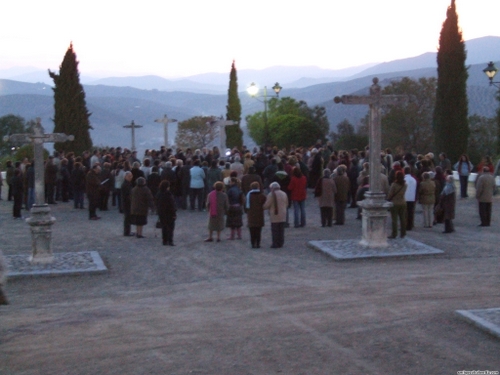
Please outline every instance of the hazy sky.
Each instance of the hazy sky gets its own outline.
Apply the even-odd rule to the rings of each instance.
[[[0,69],[16,66],[34,66],[38,68],[57,70],[71,41],[77,54],[81,74],[92,75],[98,72],[116,75],[134,75],[153,74],[165,77],[176,77],[208,72],[228,72],[234,58],[238,69],[258,69],[279,65],[295,66],[312,65],[330,69],[338,69],[414,56],[437,50],[439,35],[450,0],[310,0],[306,1],[276,0],[143,0],[135,1],[95,0],[79,1],[63,0],[4,0],[0,6],[2,17],[0,24]],[[500,0],[456,0],[459,18],[465,40],[489,35],[500,36]]]

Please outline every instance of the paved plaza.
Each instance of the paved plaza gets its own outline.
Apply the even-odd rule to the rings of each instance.
[[[318,207],[309,191],[306,228],[286,228],[284,249],[271,249],[269,221],[263,232],[262,249],[251,249],[246,227],[243,240],[206,243],[207,212],[179,211],[173,247],[161,246],[160,234],[154,227],[155,218],[150,216],[143,239],[122,236],[122,217],[115,207],[100,213],[101,221],[89,221],[87,210],[74,210],[71,202],[50,206],[56,221],[53,228],[53,253],[98,253],[108,271],[104,273],[72,276],[12,278],[5,289],[10,305],[0,307],[0,374],[167,374],[171,375],[198,374],[258,375],[277,374],[453,374],[463,370],[500,371],[500,338],[471,324],[455,311],[500,309],[500,197],[494,197],[492,228],[480,228],[476,201],[472,199],[458,200],[454,234],[442,234],[443,225],[424,230],[420,211],[416,216],[416,228],[408,233],[407,238],[443,252],[432,255],[339,261],[310,247],[309,241],[357,240],[361,238],[361,221],[355,220],[356,209],[347,209],[346,226],[321,227]],[[0,203],[1,250],[7,256],[31,254],[31,238],[28,223],[12,219],[12,201]],[[496,311],[476,314],[486,319]]]

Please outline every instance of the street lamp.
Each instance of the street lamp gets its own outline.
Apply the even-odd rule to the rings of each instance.
[[[500,88],[500,82],[494,82],[493,80],[498,70],[497,69],[492,61],[490,61],[487,66],[483,71],[485,73],[489,80],[489,85],[492,86],[492,85],[500,89]],[[497,154],[500,154],[500,107],[497,111],[497,122],[498,126],[497,133]],[[500,102],[500,90],[498,92],[497,98]]]
[[[492,61],[490,61],[488,65],[483,71],[486,75],[488,77],[490,86],[493,85],[500,88],[498,85],[500,82],[494,82],[493,80],[498,70],[497,69]]]
[[[264,86],[264,95],[262,96],[264,105],[264,152],[267,152],[267,148],[269,145],[269,129],[268,125],[267,106],[267,86]],[[259,89],[256,84],[252,82],[250,86],[247,89],[248,94],[257,100],[260,101],[257,96]],[[275,93],[278,99],[282,88],[277,81],[272,88]]]

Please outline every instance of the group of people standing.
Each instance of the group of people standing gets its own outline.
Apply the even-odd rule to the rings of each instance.
[[[135,152],[119,148],[95,150],[76,157],[71,153],[54,153],[45,162],[46,204],[72,200],[75,209],[84,209],[84,197],[87,197],[89,220],[100,220],[96,210],[106,211],[110,202],[124,215],[123,235],[144,238],[143,228],[148,222],[148,215],[151,211],[158,215],[156,226],[162,229],[163,244],[172,246],[177,210],[208,211],[208,242],[221,241],[221,233],[226,227],[230,230],[227,240],[241,240],[245,213],[252,248],[259,248],[267,210],[271,226],[272,248],[283,247],[285,228],[291,226],[289,211],[293,206],[293,228],[306,227],[306,201],[309,188],[317,199],[319,208],[319,221],[322,227],[345,224],[346,208],[356,208],[369,188],[369,150],[334,151],[329,143],[325,145],[320,141],[311,148],[292,147],[288,150],[270,149],[233,149],[227,157],[221,156],[217,148],[198,150],[166,149],[148,150],[140,160]],[[423,212],[423,227],[429,228],[438,223],[445,223],[444,234],[453,232],[456,196],[451,163],[443,152],[435,161],[433,155],[395,155],[387,148],[380,155],[381,191],[391,203],[392,231],[389,238],[397,238],[399,224],[401,237],[413,229],[416,204],[421,203]],[[459,173],[461,198],[466,198],[469,175],[476,170],[480,173],[475,184],[482,226],[489,226],[491,222],[491,206],[495,183],[493,173],[500,172],[499,165],[495,168],[488,157],[475,168],[464,154],[453,167]],[[28,210],[34,202],[34,165],[25,161],[7,165],[8,198],[14,200],[13,217],[21,217],[20,212],[23,203]],[[136,225],[136,233],[131,232],[132,225]],[[358,208],[358,220],[363,215]]]
[[[455,231],[453,221],[455,217],[455,209],[457,196],[451,163],[445,153],[441,153],[435,166],[432,154],[420,155],[415,159],[398,161],[393,164],[392,169],[395,180],[390,187],[387,199],[392,202],[394,206],[390,209],[392,220],[392,231],[390,239],[396,238],[398,233],[398,220],[400,229],[400,236],[404,238],[407,230],[412,230],[414,225],[415,203],[419,202],[422,206],[423,216],[423,228],[431,228],[438,223],[444,223],[444,233],[451,233]],[[477,177],[475,181],[475,196],[479,205],[480,227],[486,227],[491,225],[492,204],[494,195],[497,189],[494,175],[495,169],[489,157],[484,158],[478,166],[475,168],[464,153],[453,167],[459,176],[460,192],[460,197],[464,199],[468,198],[469,179],[473,171],[477,171]],[[496,170],[500,175],[500,167]]]

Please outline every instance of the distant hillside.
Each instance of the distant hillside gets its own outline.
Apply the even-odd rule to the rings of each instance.
[[[153,121],[165,114],[181,121],[197,115],[225,116],[227,101],[227,87],[218,94],[198,92],[202,90],[216,90],[218,79],[228,80],[228,75],[209,74],[190,77],[190,84],[196,86],[198,93],[186,90],[146,89],[151,86],[175,88],[173,81],[165,80],[155,76],[122,78],[126,82],[144,86],[143,90],[130,85],[120,86],[120,78],[109,78],[100,82],[111,82],[117,85],[84,85],[89,110],[92,114],[90,120],[94,130],[90,133],[96,145],[131,145],[130,131],[122,128],[133,120],[144,127],[136,131],[136,142],[140,150],[159,146],[163,141],[163,126]],[[281,97],[289,96],[307,102],[309,106],[320,105],[325,106],[332,131],[344,118],[357,125],[369,109],[365,106],[354,106],[334,105],[333,98],[338,95],[367,93],[373,77],[377,75],[383,87],[393,80],[407,76],[414,79],[436,76],[435,55],[425,54],[414,58],[380,64],[369,68],[363,67],[351,68],[352,75],[357,70],[364,70],[363,74],[356,75],[353,79],[340,79],[330,82],[322,75],[335,73],[312,67],[267,69],[263,71],[247,71],[248,76],[238,73],[243,120],[248,114],[263,110],[263,103],[248,96],[243,79],[260,74],[268,80],[254,80],[258,82],[269,82],[269,87],[277,80],[283,86]],[[28,83],[0,78],[0,116],[12,113],[23,117],[28,120],[40,116],[47,131],[53,131],[53,91],[50,85],[39,83]],[[495,99],[496,88],[488,86],[488,81],[482,71],[490,59],[500,65],[500,37],[487,37],[467,42],[469,61],[481,61],[470,65],[468,82],[469,114],[493,117],[498,104]],[[284,80],[273,79],[281,70],[290,72],[289,81],[295,78],[297,87],[286,85]],[[176,124],[169,127],[169,140],[173,143],[175,138]],[[299,77],[307,71],[312,74],[309,78]],[[252,145],[251,141],[246,135],[245,144]],[[484,49],[493,46],[497,52]],[[19,70],[11,70],[13,74],[21,74]],[[269,97],[274,95],[269,89]],[[492,57],[485,60],[486,55]]]
[[[386,73],[393,73],[403,71],[407,71],[419,69],[427,67],[437,68],[437,51],[435,52],[430,52],[411,58],[396,60],[379,64],[365,70],[350,78],[357,78],[374,74],[378,75]],[[481,64],[485,66],[490,61],[500,60],[500,37],[493,36],[489,36],[470,40],[465,42],[467,54],[466,64],[469,65]]]

